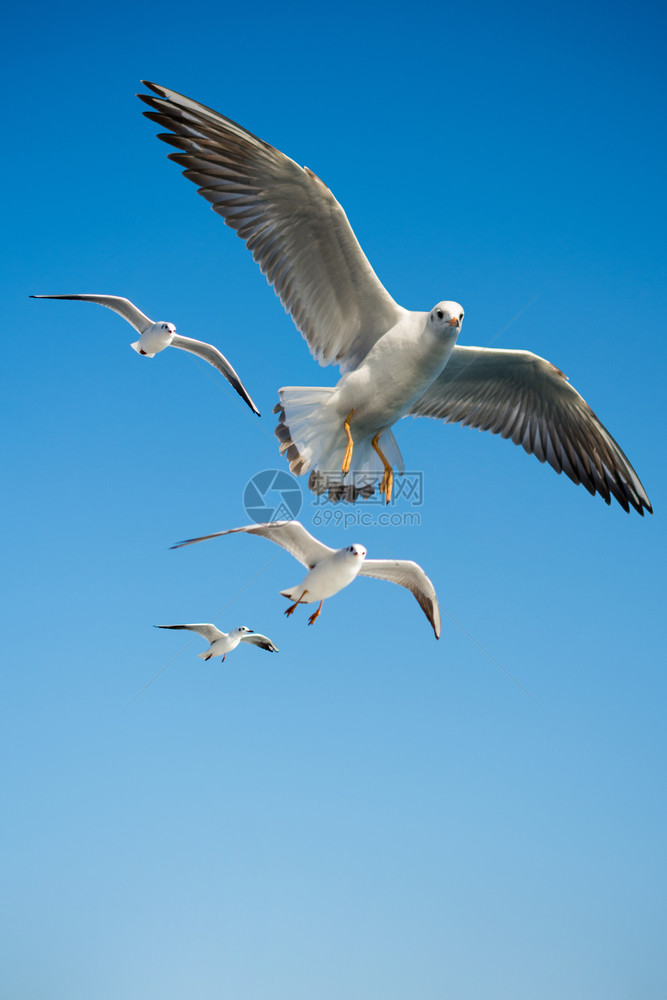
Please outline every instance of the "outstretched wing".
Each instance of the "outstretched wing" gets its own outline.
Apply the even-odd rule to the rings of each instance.
[[[253,644],[263,649],[270,651],[279,651],[277,646],[267,637],[258,633],[246,633],[241,638],[241,642],[245,642]]]
[[[223,531],[183,541],[170,548],[177,548],[229,534],[243,532],[267,538],[285,549],[307,568],[311,569],[325,556],[331,554],[334,550],[315,539],[298,521],[278,521],[263,524],[251,525]]]
[[[225,634],[212,624],[206,623],[201,624],[187,624],[163,626],[154,626],[163,629],[185,630],[194,631],[206,639],[211,643],[217,639],[222,638]]]
[[[146,94],[137,95],[154,110],[143,114],[171,131],[157,137],[181,151],[168,157],[184,167],[183,175],[198,185],[200,193],[244,241],[321,365],[339,364],[344,372],[357,367],[379,337],[395,324],[404,312],[384,289],[363,252],[340,204],[318,177],[236,123],[209,108],[171,90],[143,81],[158,97]]]
[[[439,639],[441,632],[441,622],[439,608],[436,593],[432,583],[423,570],[416,562],[403,560],[372,560],[366,559],[363,564],[359,575],[383,579],[407,588],[415,597],[433,628],[436,639]]]
[[[126,298],[112,295],[90,294],[73,294],[69,295],[33,295],[29,297],[44,299],[58,299],[86,301],[102,305],[117,313],[130,323],[137,332],[142,334],[153,322],[131,302]]]
[[[236,391],[252,410],[259,416],[259,411],[243,385],[236,371],[220,351],[212,345],[191,338],[175,335],[171,342],[171,346],[184,350],[199,357],[219,370]]]
[[[411,415],[427,416],[501,434],[537,457],[543,464],[546,460],[558,473],[564,472],[576,484],[582,483],[591,494],[599,492],[608,505],[612,494],[627,512],[630,504],[643,516],[644,508],[652,514],[652,508],[639,478],[622,450],[591,409],[558,368],[532,352],[456,346],[444,370],[409,411]]]

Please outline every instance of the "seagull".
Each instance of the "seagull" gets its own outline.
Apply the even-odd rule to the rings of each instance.
[[[205,623],[201,624],[162,625],[154,627],[166,629],[194,631],[209,641],[210,645],[209,649],[196,655],[207,661],[213,657],[222,656],[223,663],[227,655],[243,642],[250,643],[272,652],[279,652],[278,648],[269,638],[254,631],[245,626],[240,626],[233,629],[228,633],[222,631],[212,624]]]
[[[113,295],[89,294],[71,294],[69,295],[31,295],[31,298],[77,300],[91,302],[107,307],[121,316],[140,334],[140,338],[130,345],[138,354],[151,358],[169,346],[179,348],[197,356],[219,370],[256,415],[261,415],[233,367],[217,348],[202,341],[177,335],[175,325],[168,322],[151,320],[127,298]]]
[[[291,616],[300,604],[318,603],[317,610],[307,619],[310,626],[319,617],[324,599],[331,597],[350,584],[359,575],[383,579],[407,588],[415,597],[434,630],[436,640],[440,637],[441,623],[437,597],[433,585],[423,570],[416,562],[404,560],[378,559],[366,559],[366,549],[360,544],[349,545],[340,549],[333,549],[313,537],[300,522],[284,520],[235,528],[183,541],[171,547],[177,548],[225,535],[242,532],[266,538],[283,547],[309,570],[300,584],[281,591],[281,595],[293,602],[285,611],[286,616]]]
[[[169,155],[212,207],[244,241],[321,365],[339,365],[342,376],[334,388],[286,386],[279,390],[277,438],[295,476],[310,474],[308,486],[318,494],[328,489],[331,498],[353,501],[374,491],[376,484],[388,503],[391,498],[394,468],[403,472],[403,459],[390,427],[404,415],[427,416],[501,434],[609,503],[613,495],[625,510],[652,511],[646,492],[621,448],[559,369],[533,352],[458,346],[464,313],[458,302],[442,301],[426,312],[408,311],[396,303],[374,273],[338,201],[318,176],[218,112],[163,86],[142,81],[153,93],[137,95],[151,109],[143,114],[170,131],[157,137],[179,151]]]

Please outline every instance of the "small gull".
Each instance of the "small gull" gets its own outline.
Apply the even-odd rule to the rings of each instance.
[[[162,625],[154,627],[165,629],[187,630],[196,632],[211,643],[209,649],[197,655],[204,660],[208,660],[213,657],[222,656],[222,662],[224,662],[226,655],[235,649],[241,642],[250,643],[272,652],[278,652],[278,648],[269,638],[254,631],[245,626],[240,626],[226,633],[209,623],[201,624]]]
[[[162,321],[152,321],[128,299],[120,296],[95,294],[72,294],[68,295],[32,295],[31,298],[75,300],[97,303],[110,309],[124,318],[140,334],[140,338],[130,345],[138,354],[151,358],[169,346],[184,350],[197,356],[219,370],[250,408],[259,416],[258,410],[233,367],[219,350],[210,344],[176,334],[176,328],[174,324]]]
[[[407,588],[413,594],[433,628],[437,640],[440,636],[441,623],[437,597],[433,585],[421,567],[414,561],[382,559],[366,560],[366,549],[360,544],[349,545],[340,549],[333,549],[316,539],[297,521],[278,521],[269,523],[245,526],[187,540],[171,547],[177,548],[225,535],[243,532],[266,538],[283,547],[309,570],[300,584],[281,591],[281,595],[293,602],[284,613],[289,617],[300,604],[318,603],[318,608],[307,620],[312,625],[320,614],[323,600],[332,596],[350,584],[358,575],[383,579]]]
[[[279,393],[277,438],[295,476],[310,472],[309,487],[319,493],[329,489],[332,499],[354,500],[373,491],[377,482],[388,503],[391,496],[394,467],[403,472],[402,456],[390,427],[404,415],[427,416],[501,434],[589,491],[600,494],[609,505],[612,494],[627,512],[631,504],[641,515],[652,507],[637,475],[617,443],[559,369],[531,352],[457,346],[464,313],[457,302],[441,301],[428,312],[408,311],[396,303],[378,279],[358,242],[342,208],[326,185],[313,173],[223,115],[172,90],[144,81],[153,93],[138,95],[152,110],[143,113],[169,131],[157,137],[179,150],[168,157],[186,169],[182,172],[246,244],[321,365],[337,364],[343,374],[335,387],[283,387]]]

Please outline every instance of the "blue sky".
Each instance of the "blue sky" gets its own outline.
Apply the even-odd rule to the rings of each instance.
[[[156,998],[459,1000],[656,999],[665,995],[664,924],[664,506],[664,16],[655,5],[301,5],[139,4],[32,6],[4,26],[5,250],[1,279],[5,314],[5,657],[0,708],[3,773],[3,994],[20,1000]],[[451,297],[465,305],[462,344],[486,344],[521,311],[496,346],[531,349],[562,367],[627,453],[654,503],[653,519],[609,507],[500,438],[421,419],[399,427],[405,464],[425,477],[420,525],[321,527],[323,541],[420,561],[437,587],[445,626],[438,644],[409,593],[366,579],[329,601],[312,630],[301,613],[285,621],[279,590],[296,582],[300,568],[259,538],[233,537],[174,552],[167,547],[182,538],[245,523],[242,489],[256,471],[280,467],[271,411],[281,384],[335,384],[336,370],[319,368],[242,244],[179,174],[134,95],[148,78],[214,106],[318,173],[339,198],[375,270],[399,303],[420,310]],[[257,421],[222,382],[180,352],[168,351],[149,364],[129,349],[132,331],[116,316],[89,304],[30,301],[29,294],[87,292],[126,294],[145,311],[223,349],[264,413]],[[152,629],[155,623],[216,620],[222,628],[244,623],[275,638],[280,655],[242,648],[222,666],[197,660],[204,641]],[[306,496],[300,519],[309,527],[316,510]]]

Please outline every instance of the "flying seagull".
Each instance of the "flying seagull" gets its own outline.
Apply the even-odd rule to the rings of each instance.
[[[457,346],[464,311],[456,302],[442,301],[427,312],[408,311],[396,303],[379,281],[358,242],[342,208],[326,185],[313,173],[223,115],[172,90],[144,81],[153,93],[137,95],[152,109],[143,114],[170,131],[157,137],[179,150],[169,156],[246,244],[321,365],[338,364],[343,375],[334,388],[284,387],[279,392],[277,438],[295,476],[310,473],[309,488],[349,500],[372,491],[379,480],[381,493],[390,500],[394,468],[403,471],[403,461],[390,427],[403,415],[422,415],[502,434],[594,494],[598,491],[609,505],[612,495],[627,512],[631,504],[640,514],[653,509],[635,471],[617,443],[559,369],[531,352]]]
[[[284,613],[289,617],[302,604],[318,603],[318,608],[307,620],[312,625],[320,614],[324,599],[332,596],[350,584],[359,575],[383,579],[407,588],[415,597],[434,630],[436,639],[440,638],[441,622],[435,589],[421,567],[414,561],[382,559],[366,560],[366,549],[360,544],[349,545],[340,549],[333,549],[314,538],[299,521],[278,521],[230,529],[183,541],[171,548],[176,548],[229,534],[244,532],[266,538],[283,547],[307,568],[308,572],[300,584],[281,591],[281,595],[293,602]]]
[[[166,629],[194,631],[209,641],[210,645],[209,649],[197,655],[204,660],[208,660],[213,657],[222,656],[222,662],[224,662],[226,655],[235,649],[241,642],[250,643],[268,651],[277,652],[278,648],[270,639],[244,626],[240,626],[233,629],[228,633],[222,631],[212,624],[202,624],[162,625],[154,627]]]
[[[218,369],[255,414],[260,415],[258,410],[233,367],[217,348],[204,342],[178,335],[174,324],[162,321],[153,321],[149,318],[128,299],[120,296],[95,294],[72,294],[70,295],[32,295],[31,298],[77,300],[91,302],[107,307],[127,320],[140,335],[139,341],[132,342],[130,346],[141,355],[151,358],[169,346],[179,348],[195,355]]]

